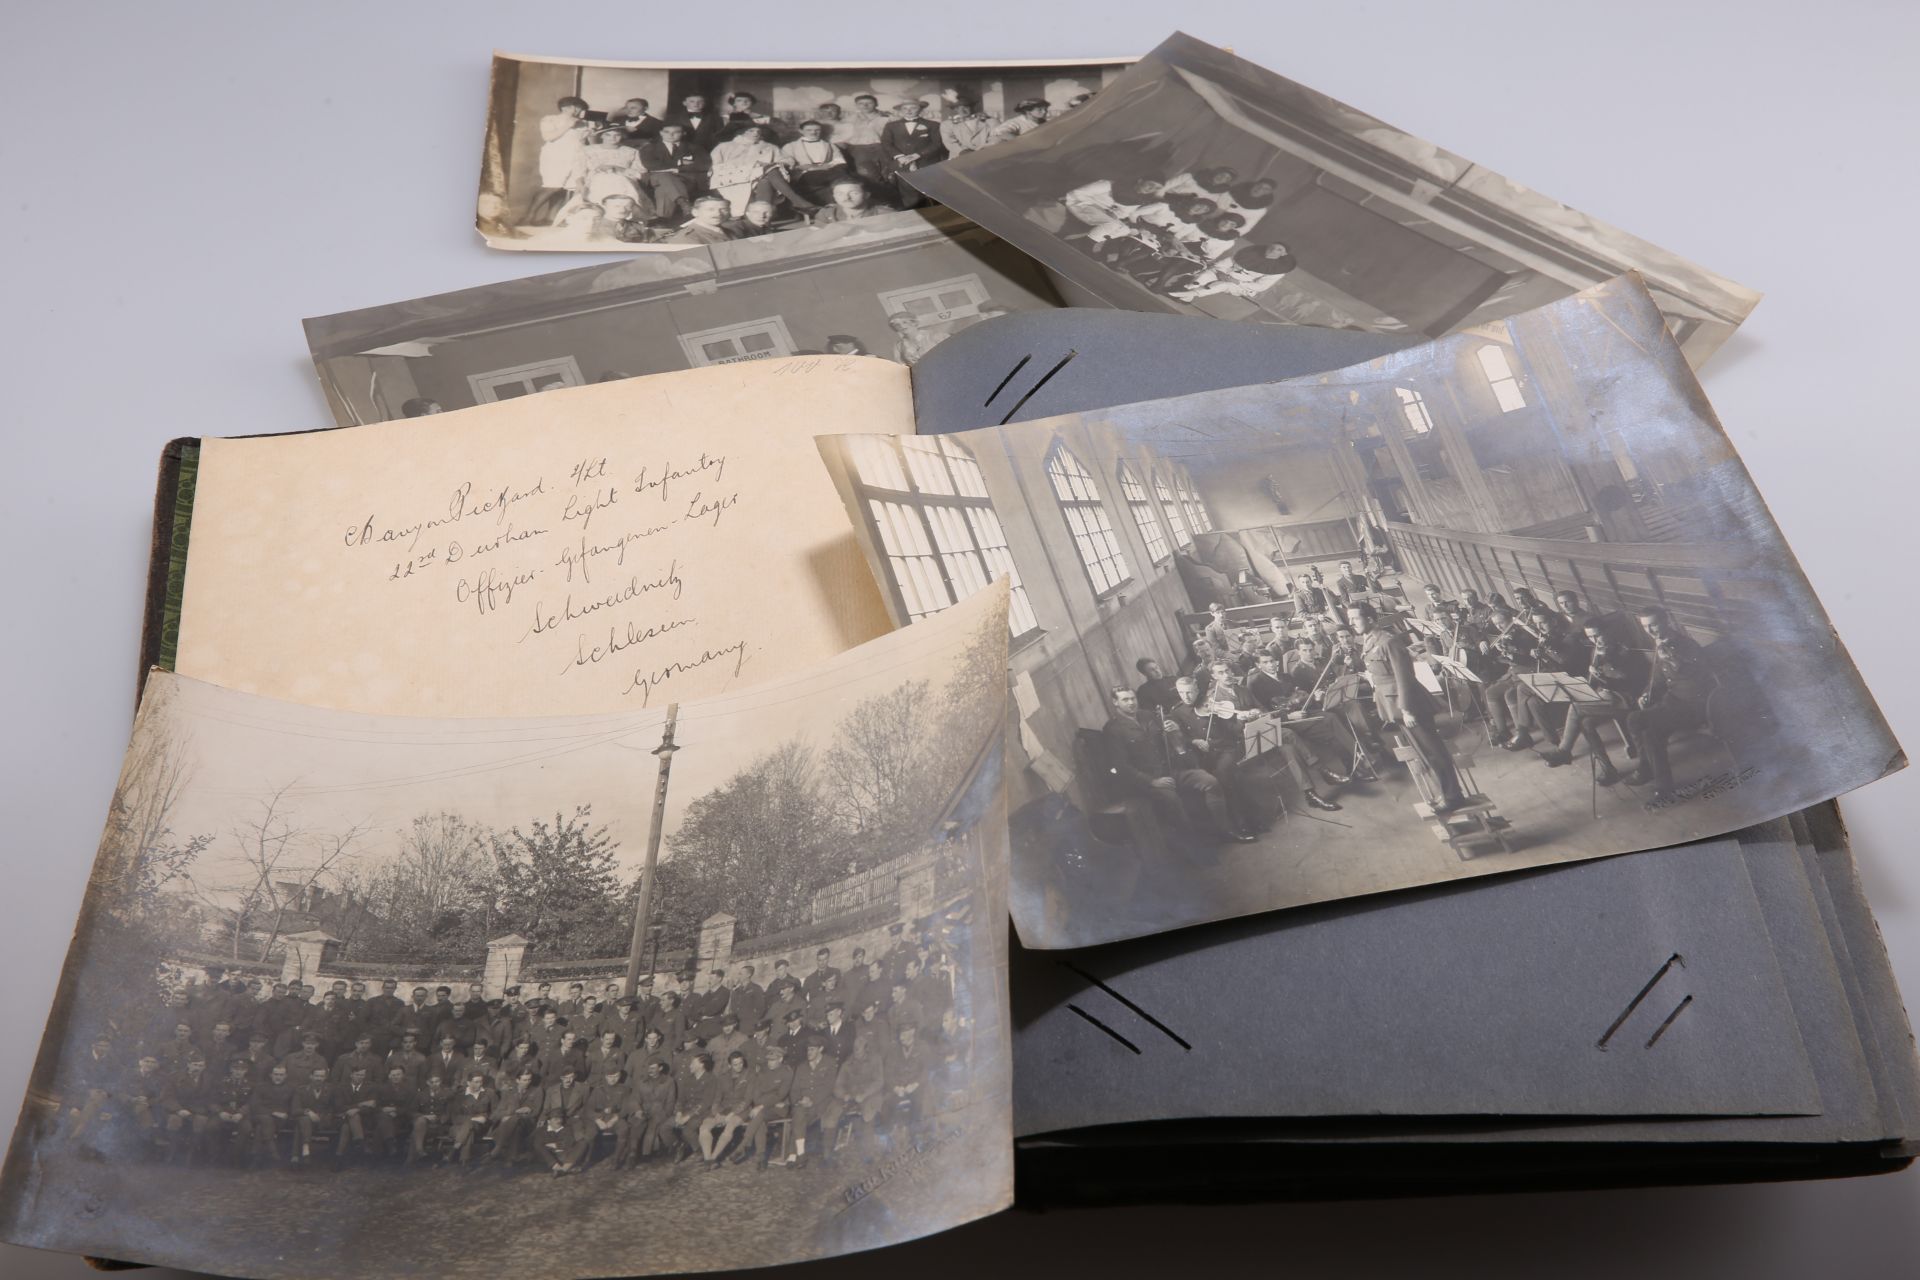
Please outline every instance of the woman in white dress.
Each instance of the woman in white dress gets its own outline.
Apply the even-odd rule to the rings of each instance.
[[[752,124],[744,127],[732,138],[715,146],[711,154],[710,186],[714,192],[728,200],[735,217],[742,216],[762,176],[780,160],[779,148],[764,139],[762,126]]]

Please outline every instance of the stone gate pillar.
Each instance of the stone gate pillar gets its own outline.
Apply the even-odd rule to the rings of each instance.
[[[294,981],[314,982],[323,964],[334,958],[340,941],[322,930],[316,929],[286,936],[283,940],[283,964],[281,980],[290,983]]]
[[[718,913],[703,921],[696,950],[697,962],[692,986],[697,990],[707,989],[703,984],[712,969],[724,970],[729,967],[734,946],[736,918],[726,913]]]
[[[483,998],[490,999],[502,997],[506,988],[517,982],[524,965],[524,955],[529,945],[529,939],[515,933],[488,941],[482,979]]]

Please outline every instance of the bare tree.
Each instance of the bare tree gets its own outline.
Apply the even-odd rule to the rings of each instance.
[[[95,883],[112,910],[127,916],[147,916],[162,903],[162,890],[172,883],[186,879],[195,860],[213,839],[206,834],[179,839],[170,826],[173,812],[192,775],[190,740],[177,732],[160,730],[164,694],[156,690],[132,741],[114,792],[94,874]]]
[[[233,916],[233,954],[239,959],[240,940],[256,921],[264,921],[265,935],[257,958],[266,959],[280,938],[289,913],[306,908],[315,890],[344,870],[352,850],[368,828],[358,823],[338,833],[317,832],[293,825],[287,802],[288,782],[259,803],[258,816],[231,829],[230,834],[249,873],[234,889],[239,897]]]
[[[929,685],[925,680],[908,682],[887,693],[863,699],[838,723],[834,743],[823,758],[832,813],[850,832],[863,833],[886,829],[908,815],[906,811],[920,790],[926,767],[926,736],[931,723]]]

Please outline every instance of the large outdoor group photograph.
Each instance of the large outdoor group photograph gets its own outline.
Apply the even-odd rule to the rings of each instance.
[[[638,1208],[648,1216],[647,1265],[661,1270],[756,1265],[872,1246],[1002,1208],[1010,1193],[1008,1032],[1004,991],[1004,812],[998,800],[1005,633],[1001,603],[988,595],[949,627],[890,636],[798,678],[637,715],[531,720],[405,721],[315,710],[156,672],[149,680],[72,953],[6,1170],[10,1201],[49,1246],[105,1225],[87,1205],[111,1206],[113,1231],[178,1265],[277,1274],[489,1273],[503,1263],[597,1270]],[[536,1255],[513,1225],[555,1213],[574,1222],[572,1253],[543,1233]],[[297,1200],[305,1217],[341,1228],[284,1234],[267,1226]],[[485,1252],[463,1247],[483,1218],[500,1232]]]

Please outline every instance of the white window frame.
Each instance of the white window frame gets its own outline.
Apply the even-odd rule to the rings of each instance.
[[[1527,407],[1527,402],[1518,377],[1503,347],[1493,342],[1477,348],[1476,358],[1491,387],[1502,413],[1508,413]]]
[[[782,316],[775,315],[678,335],[678,340],[690,366],[696,368],[791,356],[798,350]],[[717,360],[706,359],[702,346],[719,338],[734,341],[754,332],[773,337],[776,349],[765,353],[748,354]]]
[[[557,373],[562,377],[564,385],[571,387],[584,385],[584,380],[575,357],[566,356],[482,373],[468,375],[469,389],[476,404],[497,403],[502,399],[494,393],[496,387],[513,382],[529,383],[538,375]],[[535,393],[529,385],[528,395]]]
[[[968,274],[914,286],[880,292],[877,297],[886,315],[902,312],[915,315],[916,321],[923,326],[947,323],[963,318],[978,315],[980,307],[989,303],[989,293],[978,274]],[[923,315],[912,312],[907,304],[914,299],[931,298],[956,287],[964,289],[972,301],[962,307],[932,311]]]
[[[1412,436],[1424,436],[1431,433],[1434,425],[1423,396],[1419,391],[1404,387],[1394,387],[1408,433]]]

